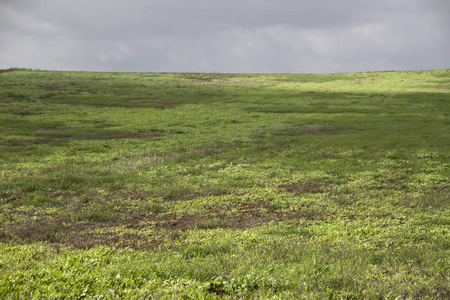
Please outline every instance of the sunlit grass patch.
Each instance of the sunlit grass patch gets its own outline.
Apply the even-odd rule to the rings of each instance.
[[[53,72],[14,70],[0,74],[0,267],[0,298],[37,298],[210,299],[379,299],[446,299],[449,295],[449,170],[448,70],[413,72],[384,72],[349,74],[192,74]]]

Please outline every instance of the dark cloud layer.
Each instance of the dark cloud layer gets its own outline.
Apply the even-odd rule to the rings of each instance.
[[[281,72],[301,73],[310,72],[341,72],[391,70],[437,69],[450,67],[450,18],[450,2],[446,0],[379,0],[375,1],[343,0],[338,2],[330,0],[305,1],[301,0],[235,0],[223,1],[201,0],[94,0],[39,0],[4,0],[0,5],[0,68],[18,67],[63,70],[165,72]]]

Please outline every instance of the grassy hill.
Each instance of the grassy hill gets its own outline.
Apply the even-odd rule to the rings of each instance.
[[[319,299],[416,299],[420,298],[449,299],[450,293],[450,70],[344,74],[193,74],[59,72],[18,70],[0,71],[0,299],[148,299]]]

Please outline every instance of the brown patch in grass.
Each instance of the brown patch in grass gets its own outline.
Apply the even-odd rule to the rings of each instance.
[[[107,140],[126,139],[130,139],[151,138],[156,138],[160,136],[150,134],[138,133],[130,133],[128,134],[113,134],[109,135],[101,134],[83,135],[79,136],[63,137],[57,139],[81,140],[79,139],[92,140]]]
[[[16,69],[10,68],[12,69],[0,69],[0,74],[3,73],[8,73],[18,70]]]
[[[179,104],[171,103],[166,100],[166,99],[155,97],[148,97],[150,98],[146,98],[132,99],[127,101],[127,103],[135,105],[142,105],[147,107],[158,108],[173,108],[179,106]]]
[[[51,83],[44,86],[43,85],[43,89],[50,91],[60,90],[61,89],[69,87],[78,86],[78,85],[79,84],[71,82],[73,83]]]
[[[62,142],[76,140],[106,140],[129,139],[153,139],[161,136],[156,135],[140,133],[118,134],[102,134],[80,135],[76,136],[71,134],[63,135],[60,136],[41,133],[39,138],[34,139],[30,139],[12,140],[11,143],[19,145],[36,144],[40,144],[52,142]],[[57,131],[62,129],[60,128],[55,128],[47,127],[45,128],[37,128],[34,130],[43,132],[48,131]]]
[[[216,78],[208,77],[199,77],[197,78],[196,79],[196,80],[201,81],[205,81],[209,82],[215,79]]]
[[[239,80],[241,81],[233,80],[223,80],[219,81],[215,81],[213,84],[215,85],[224,86],[239,86],[243,85],[248,86],[254,86],[261,85],[265,86],[269,84],[270,86],[270,83],[266,82],[261,82],[249,80]],[[277,84],[273,84],[271,86],[275,85]]]
[[[196,81],[204,81],[208,82],[219,79],[222,77],[208,76],[202,77],[202,74],[195,74],[186,76],[186,80],[187,79],[191,80],[195,82]]]
[[[315,194],[322,193],[326,192],[328,187],[330,184],[330,182],[326,180],[316,180],[312,181],[300,181],[285,185],[281,185],[278,187],[285,190],[288,192],[293,193],[296,195],[301,195],[307,193]]]
[[[303,128],[298,131],[301,133],[307,133],[319,135],[322,134],[337,132],[341,131],[342,130],[336,127],[333,127],[321,125],[319,125],[319,126]]]
[[[183,236],[183,232],[190,230],[198,230],[221,229],[238,230],[261,226],[269,222],[280,222],[301,220],[315,220],[324,219],[323,209],[306,207],[294,210],[285,205],[279,208],[269,201],[264,200],[249,202],[234,202],[208,207],[206,212],[201,214],[171,213],[169,205],[162,203],[164,209],[160,211],[145,209],[145,205],[150,202],[146,200],[157,196],[146,193],[125,193],[118,191],[114,191],[101,197],[93,196],[92,201],[82,202],[68,202],[76,205],[62,205],[58,207],[57,213],[45,213],[38,210],[31,212],[26,212],[16,209],[6,212],[12,217],[21,215],[19,219],[9,218],[12,222],[0,230],[0,242],[4,242],[16,244],[30,244],[38,242],[45,242],[57,248],[64,247],[70,247],[85,249],[100,245],[107,245],[117,247],[129,247],[136,249],[151,251],[165,248],[171,245],[173,240],[177,240]],[[115,217],[107,218],[94,218],[84,217],[83,212],[87,212],[98,211]],[[121,202],[111,201],[113,199],[130,199],[134,204],[121,205]],[[310,189],[308,184],[303,184]]]
[[[32,115],[36,115],[41,114],[41,112],[29,110],[30,109],[14,108],[9,108],[6,112],[14,115],[25,116]]]
[[[389,190],[404,191],[408,191],[409,189],[407,182],[405,181],[400,180],[396,179],[386,179],[388,180],[383,180],[379,182],[373,184],[370,188],[376,190]]]
[[[355,215],[348,215],[347,218],[349,221],[353,221],[357,219],[359,217]]]
[[[83,211],[89,205],[82,205],[75,208],[61,207],[58,215],[40,214],[38,219],[32,220],[32,215],[27,221],[20,221],[4,227],[0,234],[0,241],[21,244],[29,244],[37,242],[45,242],[56,247],[70,247],[85,249],[100,245],[106,245],[118,247],[130,247],[134,249],[153,251],[157,249],[162,249],[170,245],[172,240],[179,239],[185,231],[194,229],[203,230],[223,228],[234,230],[245,229],[260,226],[268,222],[279,222],[302,219],[315,220],[321,218],[322,212],[306,208],[298,211],[269,210],[270,203],[266,201],[233,203],[224,207],[214,206],[205,214],[187,214],[171,213],[149,214],[124,208],[114,212],[120,217],[106,220],[87,220],[77,217],[79,211]],[[231,209],[234,213],[228,213]]]

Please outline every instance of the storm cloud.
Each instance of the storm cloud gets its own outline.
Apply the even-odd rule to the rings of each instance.
[[[382,0],[372,1],[350,0],[335,1],[329,0],[306,1],[300,0],[234,0],[224,1],[202,0],[80,0],[76,1],[64,0],[5,0],[0,3],[0,68],[33,68],[50,70],[158,72],[300,73],[377,71],[386,70],[422,70],[450,68],[450,2],[446,0]]]

